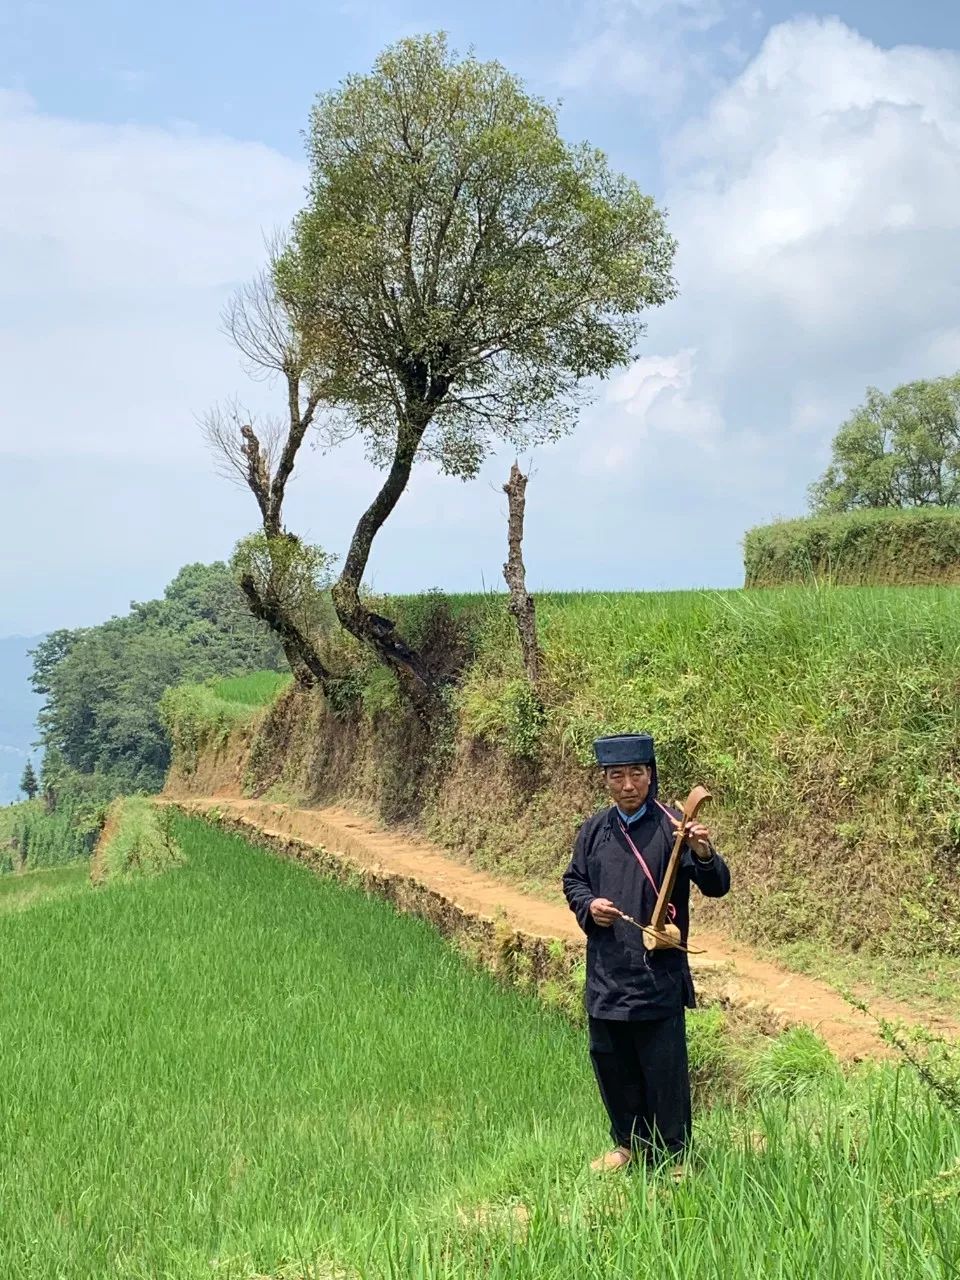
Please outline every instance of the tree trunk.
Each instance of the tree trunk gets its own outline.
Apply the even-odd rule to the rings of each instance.
[[[357,524],[341,574],[331,593],[337,616],[346,630],[375,651],[382,662],[394,671],[416,707],[423,711],[434,701],[436,683],[421,656],[407,644],[395,629],[395,623],[368,610],[361,601],[359,592],[374,538],[395,507],[409,480],[415,455],[425,428],[417,429],[408,425],[400,430],[392,465],[383,486]]]
[[[332,677],[319,655],[314,644],[286,614],[277,601],[262,597],[251,574],[241,576],[240,585],[253,616],[266,623],[279,637],[295,679],[302,687],[309,688],[319,685],[326,695],[329,691]]]
[[[539,689],[541,661],[536,629],[535,602],[526,589],[526,578],[522,552],[525,506],[525,491],[529,477],[522,473],[514,461],[509,480],[502,488],[508,499],[508,558],[502,569],[509,591],[509,608],[516,622],[522,649],[524,667],[533,690]]]

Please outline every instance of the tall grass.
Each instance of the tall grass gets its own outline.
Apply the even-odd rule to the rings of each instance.
[[[130,876],[160,874],[182,863],[182,851],[172,833],[173,815],[171,810],[158,807],[142,795],[116,798],[109,808],[103,831],[94,856],[91,877],[97,885],[112,879]]]
[[[661,773],[672,796],[705,781],[717,799],[710,813],[728,850],[745,873],[732,909],[745,933],[776,943],[816,934],[821,942],[875,948],[895,945],[911,953],[960,952],[960,915],[956,908],[960,851],[960,593],[955,588],[789,588],[760,592],[714,591],[629,595],[544,595],[538,599],[546,709],[538,753],[547,766],[564,760],[588,768],[594,736],[643,728],[656,736]],[[462,733],[511,751],[518,740],[514,699],[519,657],[505,613],[486,601],[484,643],[460,695]]]
[[[888,1069],[848,1083],[833,1073],[792,1102],[770,1093],[755,1113],[710,1112],[699,1119],[695,1168],[679,1187],[640,1175],[611,1184],[588,1178],[583,1163],[604,1144],[603,1123],[581,1033],[553,1013],[466,966],[426,925],[195,823],[179,823],[188,862],[175,876],[123,882],[0,918],[0,966],[19,975],[0,987],[0,1274],[17,1278],[161,1280],[265,1276],[515,1280],[664,1276],[698,1280],[948,1277],[960,1256],[960,1215],[949,1172],[960,1155],[960,1120],[916,1095]]]
[[[949,588],[786,589],[762,592],[686,592],[637,595],[545,595],[538,600],[542,640],[557,704],[556,718],[561,735],[585,760],[593,733],[649,724],[658,729],[671,771],[689,775],[693,754],[698,768],[710,771],[741,810],[769,803],[757,784],[793,786],[798,770],[819,774],[844,764],[829,782],[849,788],[892,781],[905,793],[958,758],[960,736],[960,592]]]
[[[89,864],[85,858],[72,862],[0,878],[0,915],[20,911],[48,902],[53,899],[83,891],[89,887]],[[5,971],[6,980],[18,980],[19,976],[14,959],[14,967]]]
[[[90,855],[100,829],[105,805],[94,798],[68,792],[59,797],[55,809],[50,810],[45,799],[40,797],[13,805],[2,811],[3,819],[0,829],[0,874],[25,867],[37,868],[54,866]]]
[[[898,584],[935,583],[956,585],[960,580],[960,509],[939,507],[863,509],[809,517],[750,529],[744,537],[745,582],[749,586],[764,586],[825,580],[850,584]]]

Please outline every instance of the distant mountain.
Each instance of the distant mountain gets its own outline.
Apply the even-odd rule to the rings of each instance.
[[[36,645],[42,637],[15,637],[0,638],[0,805],[19,798],[19,783],[26,760],[32,756],[37,765],[39,754],[31,749],[37,735],[35,720],[43,700],[34,693],[28,681],[33,666],[27,652]]]

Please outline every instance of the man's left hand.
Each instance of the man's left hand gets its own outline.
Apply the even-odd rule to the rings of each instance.
[[[707,860],[713,855],[712,839],[709,829],[703,824],[697,822],[687,823],[685,831],[685,841],[687,845],[697,857],[703,860]]]

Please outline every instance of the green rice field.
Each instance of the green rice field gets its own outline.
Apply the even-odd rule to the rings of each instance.
[[[0,1272],[4,1280],[224,1280],[332,1280],[679,1279],[688,1280],[900,1280],[960,1275],[960,1122],[892,1068],[865,1069],[846,1080],[808,1036],[775,1040],[749,1071],[753,1092],[739,1111],[719,1106],[699,1116],[695,1157],[683,1182],[643,1173],[603,1182],[584,1168],[607,1141],[581,1029],[468,965],[425,924],[193,821],[177,820],[186,863],[160,876],[86,888],[71,867],[32,875],[75,876],[69,888],[0,913]],[[4,902],[15,897],[30,875],[5,878]]]
[[[224,678],[213,681],[212,686],[216,697],[224,701],[242,705],[258,707],[269,703],[291,683],[291,676],[285,673],[270,671],[258,671],[241,676]]]

